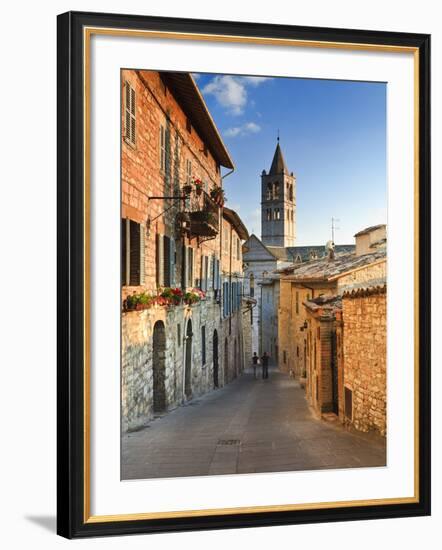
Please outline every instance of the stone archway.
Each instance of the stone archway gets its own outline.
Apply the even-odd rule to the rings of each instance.
[[[217,330],[214,330],[213,337],[213,383],[215,388],[219,388],[219,369],[218,346],[218,335]]]
[[[186,399],[191,399],[192,395],[192,383],[191,379],[192,363],[192,339],[193,335],[192,328],[192,323],[190,318],[187,323],[186,331],[185,350],[185,360],[184,383],[184,391]]]
[[[153,410],[155,413],[159,412],[163,412],[166,408],[165,372],[166,370],[166,342],[165,327],[163,321],[157,321],[154,326],[153,333],[153,351],[152,355],[153,369]]]

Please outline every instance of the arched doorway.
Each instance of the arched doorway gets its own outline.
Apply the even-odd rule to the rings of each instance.
[[[228,344],[228,340],[229,339],[225,338],[224,351],[224,382],[227,383],[229,379],[229,355]]]
[[[184,392],[187,399],[190,399],[192,395],[191,370],[192,368],[192,335],[193,337],[192,328],[192,323],[190,318],[187,323],[186,332],[185,358],[184,386]]]
[[[213,379],[214,387],[217,388],[219,387],[219,380],[218,376],[219,372],[218,347],[218,335],[217,330],[214,330],[213,337]]]
[[[166,408],[165,372],[166,354],[166,342],[165,327],[163,321],[157,321],[154,326],[153,333],[153,353],[152,357],[153,363],[153,412],[163,412]]]

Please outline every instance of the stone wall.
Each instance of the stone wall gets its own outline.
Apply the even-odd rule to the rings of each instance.
[[[155,366],[153,361],[154,329],[156,323],[163,323],[166,335],[164,352],[165,356],[164,388],[165,394],[165,411],[172,409],[189,399],[214,389],[214,330],[218,335],[218,386],[224,386],[222,334],[219,306],[213,301],[208,300],[192,306],[154,306],[147,310],[122,313],[122,431],[139,428],[154,417],[154,384],[153,373]],[[190,377],[191,397],[185,394],[185,366],[187,325],[190,320],[192,328],[191,363]],[[202,327],[205,327],[205,362],[203,364]]]
[[[337,280],[337,290],[339,294],[347,291],[356,290],[360,288],[366,288],[368,284],[371,286],[381,285],[385,284],[386,278],[386,267],[387,265],[386,258],[370,264],[366,265],[354,270],[347,274],[339,277]]]
[[[386,287],[345,293],[342,300],[343,334],[344,391],[351,391],[352,405],[352,410],[345,410],[346,422],[353,424],[356,429],[366,432],[373,429],[383,435],[386,434],[386,312]]]
[[[327,295],[332,294],[336,291],[336,282],[329,285],[325,285],[316,284],[310,288],[289,279],[280,278],[280,290],[278,314],[278,335],[280,355],[279,367],[286,372],[291,372],[294,377],[298,379],[302,377],[307,365],[306,348],[307,350],[307,330],[300,330],[307,318],[304,302],[321,294]]]

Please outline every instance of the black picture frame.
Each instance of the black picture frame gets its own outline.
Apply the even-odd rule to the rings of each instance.
[[[430,515],[430,193],[430,35],[417,34],[232,22],[95,13],[69,12],[58,16],[57,63],[58,200],[58,257],[57,264],[58,362],[57,447],[58,461],[57,510],[59,535],[70,538],[146,533],[250,527]],[[84,214],[85,210],[84,175],[84,46],[83,33],[85,27],[111,27],[115,29],[135,29],[187,33],[197,33],[339,43],[343,45],[358,44],[395,46],[414,48],[419,61],[419,103],[418,107],[419,177],[418,211],[419,215],[418,297],[419,365],[418,376],[419,398],[418,418],[419,438],[418,498],[416,502],[297,510],[171,518],[100,521],[88,521],[85,512],[85,472],[84,405],[88,395],[84,383],[84,358],[85,348],[84,329],[85,263]]]

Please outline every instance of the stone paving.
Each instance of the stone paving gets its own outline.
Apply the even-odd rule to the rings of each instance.
[[[386,466],[385,439],[375,435],[346,430],[337,422],[329,422],[315,418],[306,401],[304,392],[296,381],[275,369],[270,369],[269,379],[254,379],[253,374],[247,371],[235,381],[151,421],[149,425],[139,431],[125,434],[122,439],[122,479],[142,479],[240,473],[273,472],[336,468]]]

